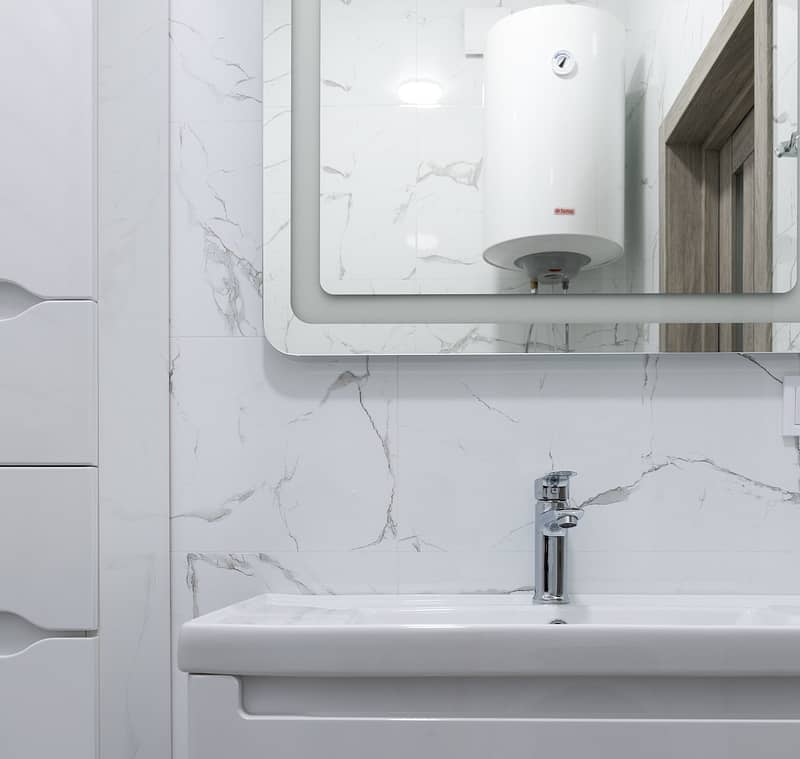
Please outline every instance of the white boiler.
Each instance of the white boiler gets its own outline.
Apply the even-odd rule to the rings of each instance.
[[[564,4],[543,6],[515,13],[498,22],[490,31],[486,55],[486,127],[484,199],[485,261],[500,268],[525,271],[534,283],[560,284],[566,289],[580,270],[594,268],[621,258],[624,248],[625,100],[625,32],[621,23],[605,11],[585,6]]]

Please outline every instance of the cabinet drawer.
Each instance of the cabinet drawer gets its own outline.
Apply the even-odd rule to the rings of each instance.
[[[635,756],[650,759],[702,758],[707,759],[750,759],[765,756],[775,759],[797,759],[800,742],[800,721],[772,720],[481,719],[325,718],[250,715],[242,711],[237,678],[191,675],[189,693],[189,759],[216,759],[231,753],[251,759],[313,759],[322,755],[329,759],[349,759],[371,753],[384,759],[440,759],[445,756],[472,759],[499,757],[506,759],[587,759],[618,759]]]
[[[0,321],[0,465],[97,465],[96,304],[89,302],[61,302],[39,303],[15,317]]]
[[[97,470],[93,468],[0,468],[0,524],[7,525],[0,533],[0,611],[18,615],[40,628],[62,631],[83,631],[97,629]]]
[[[0,249],[0,280],[12,281],[43,298],[95,299],[95,192],[94,59],[93,0],[49,0],[45,2],[0,2],[0,47],[6,72],[16,72],[0,79],[0,97],[3,103],[2,134],[0,145],[0,225],[3,230],[3,243]]]
[[[72,759],[95,759],[97,740],[96,714],[97,710],[97,658],[96,639],[44,639],[15,655],[0,657],[0,756],[18,759],[43,759],[47,757],[62,757]],[[4,629],[0,624],[0,647]]]

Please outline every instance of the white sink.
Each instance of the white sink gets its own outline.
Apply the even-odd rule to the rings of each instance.
[[[800,597],[753,597],[579,596],[568,606],[534,606],[531,596],[304,596],[264,595],[191,621],[182,628],[179,649],[179,666],[185,672],[208,675],[386,677],[445,676],[756,676],[771,677],[800,676]]]

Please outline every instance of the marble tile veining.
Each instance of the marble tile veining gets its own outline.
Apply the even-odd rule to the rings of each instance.
[[[403,351],[409,343],[430,353],[560,346],[565,340],[563,327],[454,325],[319,328],[294,320],[286,299],[260,270],[260,246],[284,268],[288,251],[288,154],[280,146],[288,128],[287,70],[280,65],[288,38],[285,0],[267,0],[265,32],[261,32],[261,1],[172,0],[172,436],[173,632],[183,620],[259,593],[521,592],[530,589],[533,575],[531,490],[534,478],[552,467],[576,468],[575,498],[588,512],[574,536],[571,577],[586,592],[694,593],[799,592],[800,453],[779,434],[782,377],[800,372],[800,361],[791,356],[425,358],[369,359],[359,355],[376,349]],[[447,208],[466,242],[474,221],[479,154],[444,139],[459,107],[473,108],[470,66],[453,69],[452,110],[432,116],[443,120],[407,176],[400,165],[384,176],[389,202],[374,202],[375,213],[399,213],[411,227],[386,249],[398,274],[415,267],[439,282],[472,260],[429,249]],[[629,101],[631,129],[657,124],[667,105],[665,74],[651,53],[633,70]],[[333,224],[346,220],[348,193],[372,168],[355,160],[344,142],[324,165],[325,206]],[[650,252],[655,252],[657,163],[655,153],[645,149],[629,167],[629,179],[639,183],[643,222],[628,234]],[[347,99],[372,97],[381,82],[343,59],[322,82],[332,110]],[[461,0],[423,0],[406,4],[431,22],[417,43],[432,66],[445,66],[433,38],[439,19],[449,19],[463,7]],[[587,345],[653,346],[650,330],[602,326],[572,329],[572,339]],[[355,354],[352,358],[295,360],[272,349],[259,332],[262,286],[267,314],[286,353],[299,344]],[[641,48],[655,52],[658,24],[674,24],[691,6],[682,0],[642,25]],[[185,677],[174,674],[175,757],[185,759]],[[373,157],[395,144],[373,128],[377,116],[357,126],[374,134]],[[343,268],[370,273],[368,256],[343,255]],[[269,38],[262,87],[252,85],[264,36]],[[334,275],[340,266],[336,236],[330,240]],[[262,172],[270,200],[261,219]],[[267,106],[265,153],[259,99]],[[626,273],[654,283],[652,269]],[[400,4],[374,3],[395,15]],[[699,35],[675,49],[701,44]],[[422,188],[412,198],[406,185]]]

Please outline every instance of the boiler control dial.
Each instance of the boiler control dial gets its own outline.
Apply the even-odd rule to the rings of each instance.
[[[573,74],[577,66],[577,62],[574,55],[570,52],[565,50],[559,50],[553,55],[552,62],[553,72],[560,77],[567,77]]]

